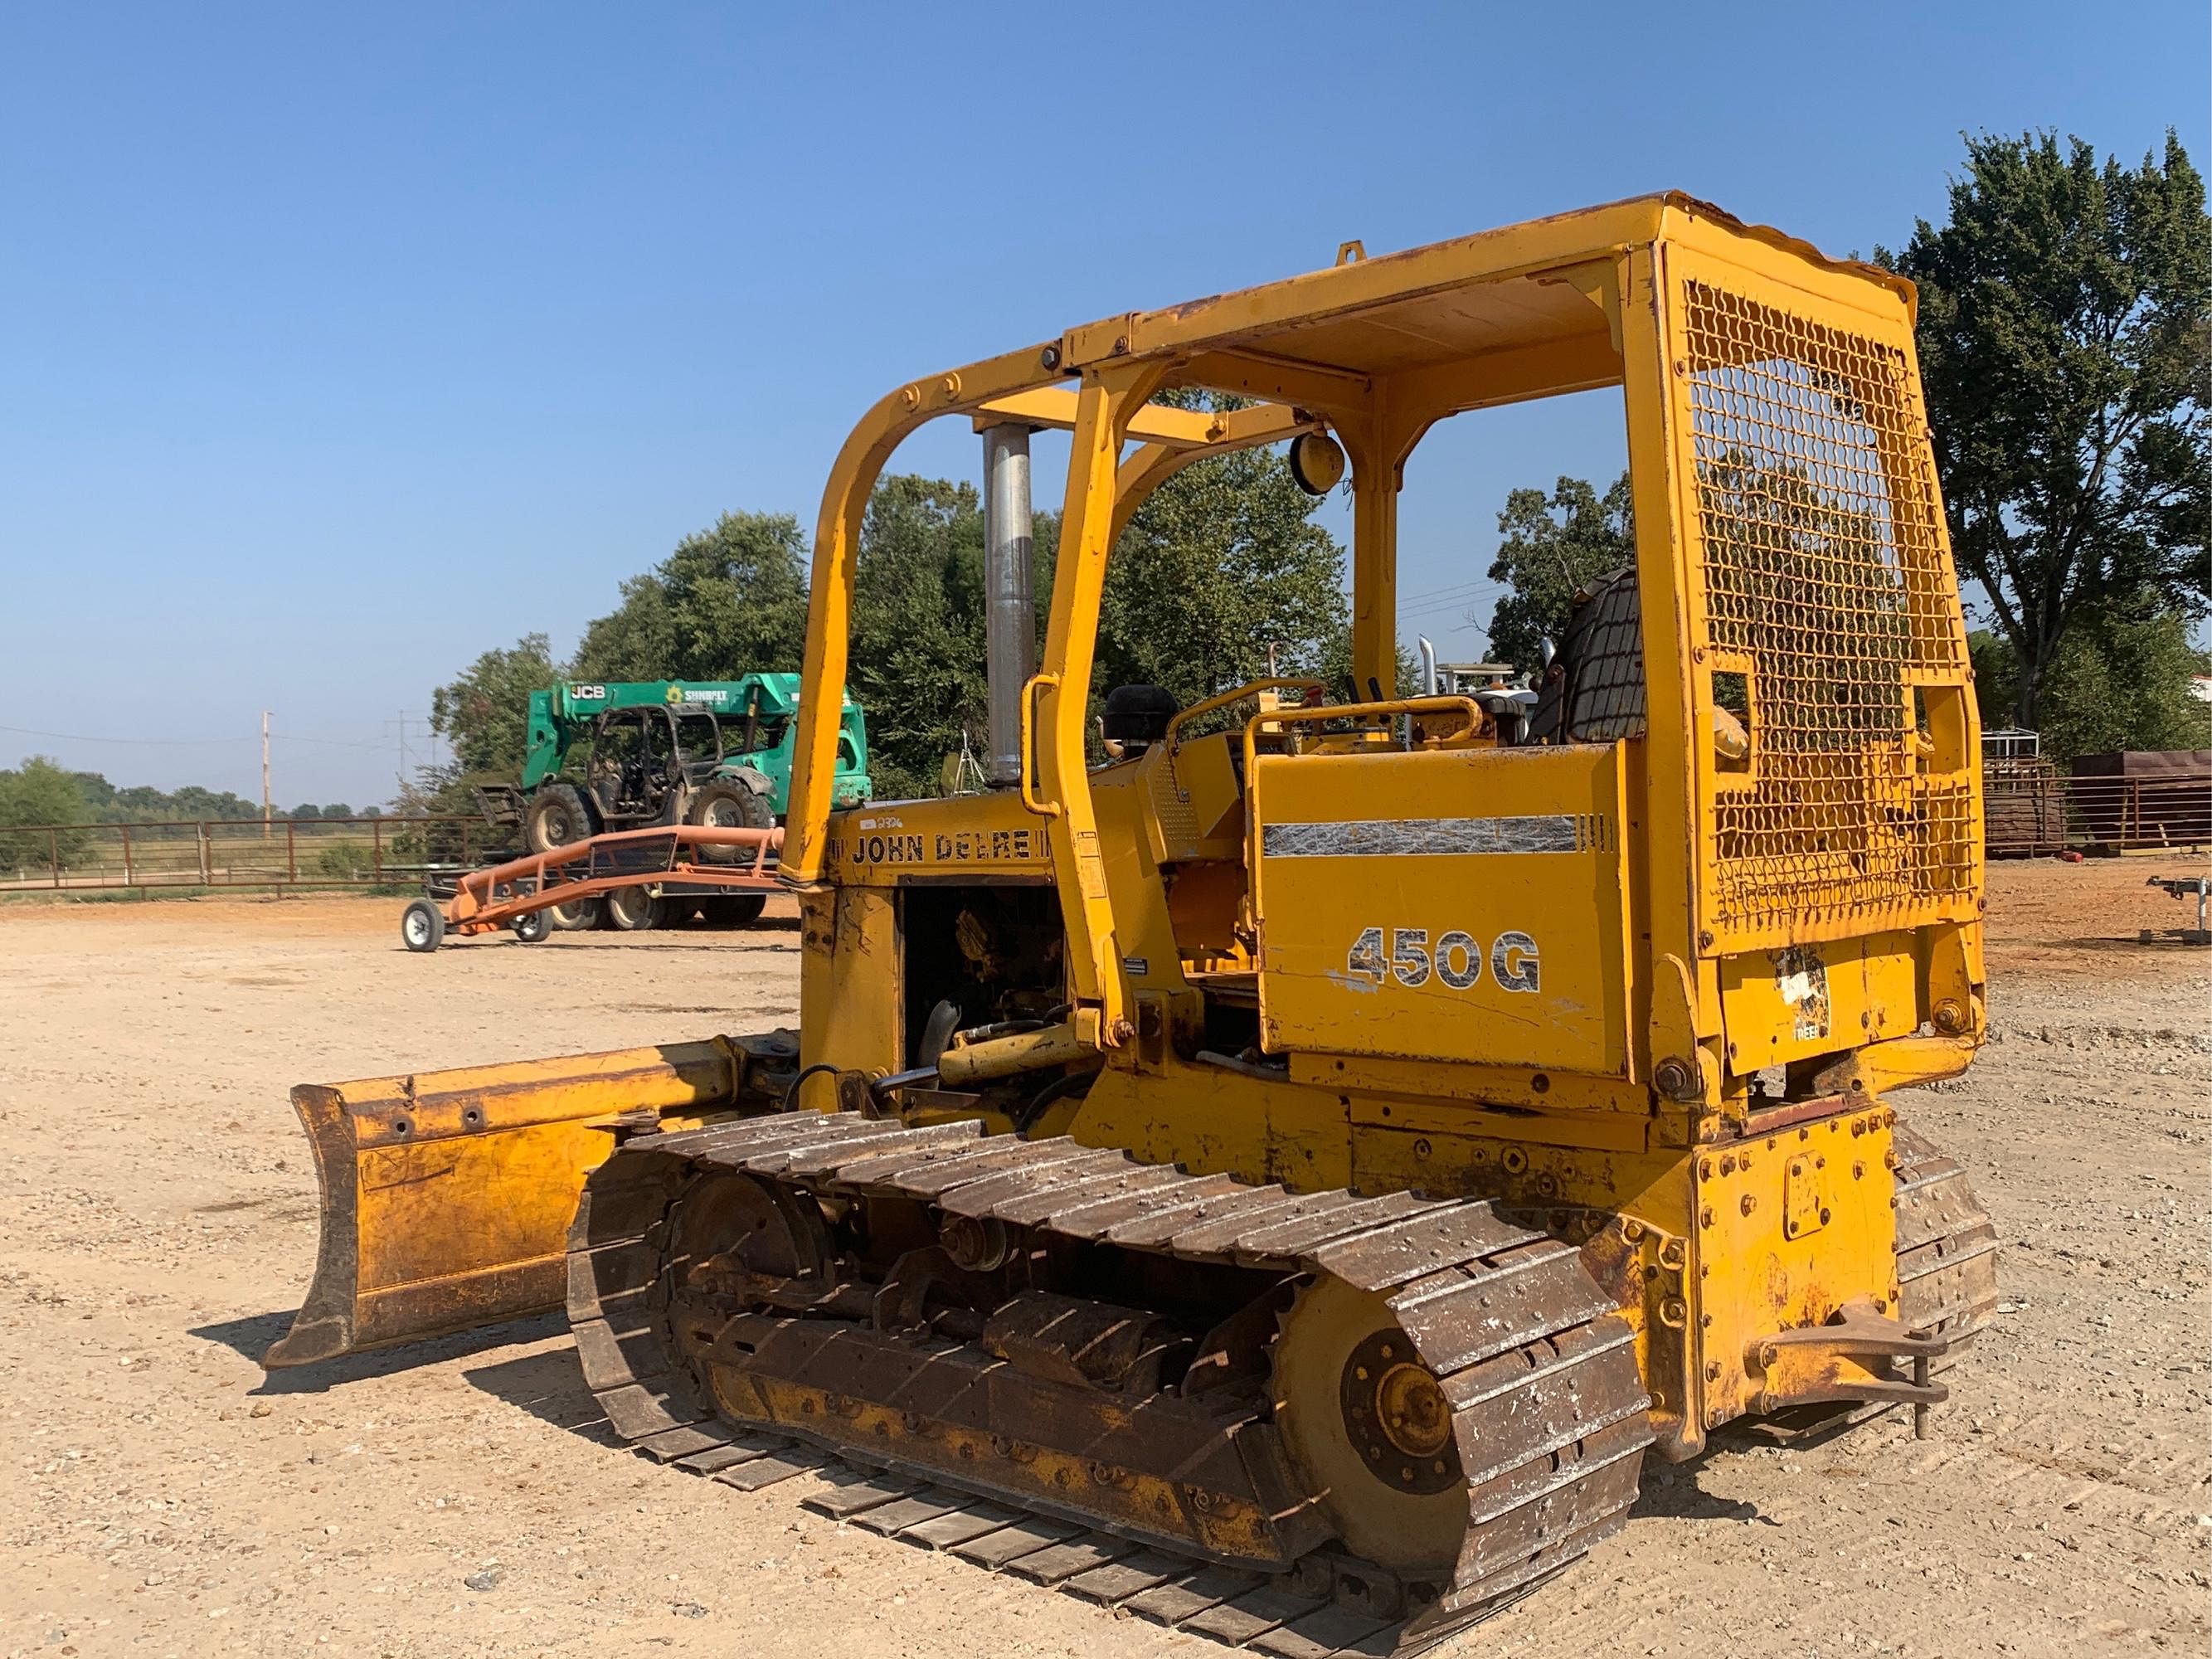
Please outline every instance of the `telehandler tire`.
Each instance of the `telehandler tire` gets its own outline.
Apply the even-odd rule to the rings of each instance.
[[[586,839],[593,833],[592,816],[582,792],[571,784],[556,783],[543,786],[531,797],[525,817],[525,839],[530,851],[540,854]]]
[[[426,953],[435,951],[443,941],[446,922],[441,907],[430,899],[419,898],[410,902],[403,912],[401,931],[403,944],[410,952]]]
[[[704,827],[768,829],[774,826],[774,815],[767,795],[744,781],[715,777],[700,787],[689,804],[685,814],[686,823]],[[726,865],[751,860],[751,849],[730,845],[698,848],[696,854],[701,863]]]

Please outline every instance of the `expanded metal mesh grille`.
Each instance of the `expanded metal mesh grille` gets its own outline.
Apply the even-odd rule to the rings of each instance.
[[[1965,666],[1953,620],[1954,588],[1936,532],[1926,441],[1913,416],[1904,351],[1692,281],[1684,289],[1697,492],[1704,549],[1707,643],[1719,702],[1748,703],[1754,766],[1736,787],[1725,774],[1711,828],[1719,928],[1765,935],[1838,918],[1893,926],[1970,884],[1972,786],[1964,775],[1928,775],[1926,743],[1916,741],[1915,682],[1963,683]]]

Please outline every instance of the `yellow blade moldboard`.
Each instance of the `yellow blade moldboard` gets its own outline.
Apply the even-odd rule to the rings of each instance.
[[[268,1368],[312,1363],[356,1350],[393,1345],[561,1306],[565,1294],[565,1240],[585,1178],[614,1148],[617,1129],[690,1126],[734,1105],[755,1039],[714,1040],[293,1089],[290,1097],[312,1144],[321,1189],[320,1237],[314,1279],[290,1330],[264,1357]]]

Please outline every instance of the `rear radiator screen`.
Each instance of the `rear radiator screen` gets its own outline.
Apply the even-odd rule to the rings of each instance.
[[[1928,775],[1925,742],[1916,743],[1915,685],[1966,683],[1954,588],[1941,543],[1931,463],[1903,350],[1692,281],[1684,289],[1697,507],[1703,548],[1705,624],[1716,702],[1738,710],[1752,728],[1755,769],[1737,784],[1723,777],[1709,829],[1712,924],[1740,945],[1923,921],[1972,884],[1971,781],[1962,774]]]

